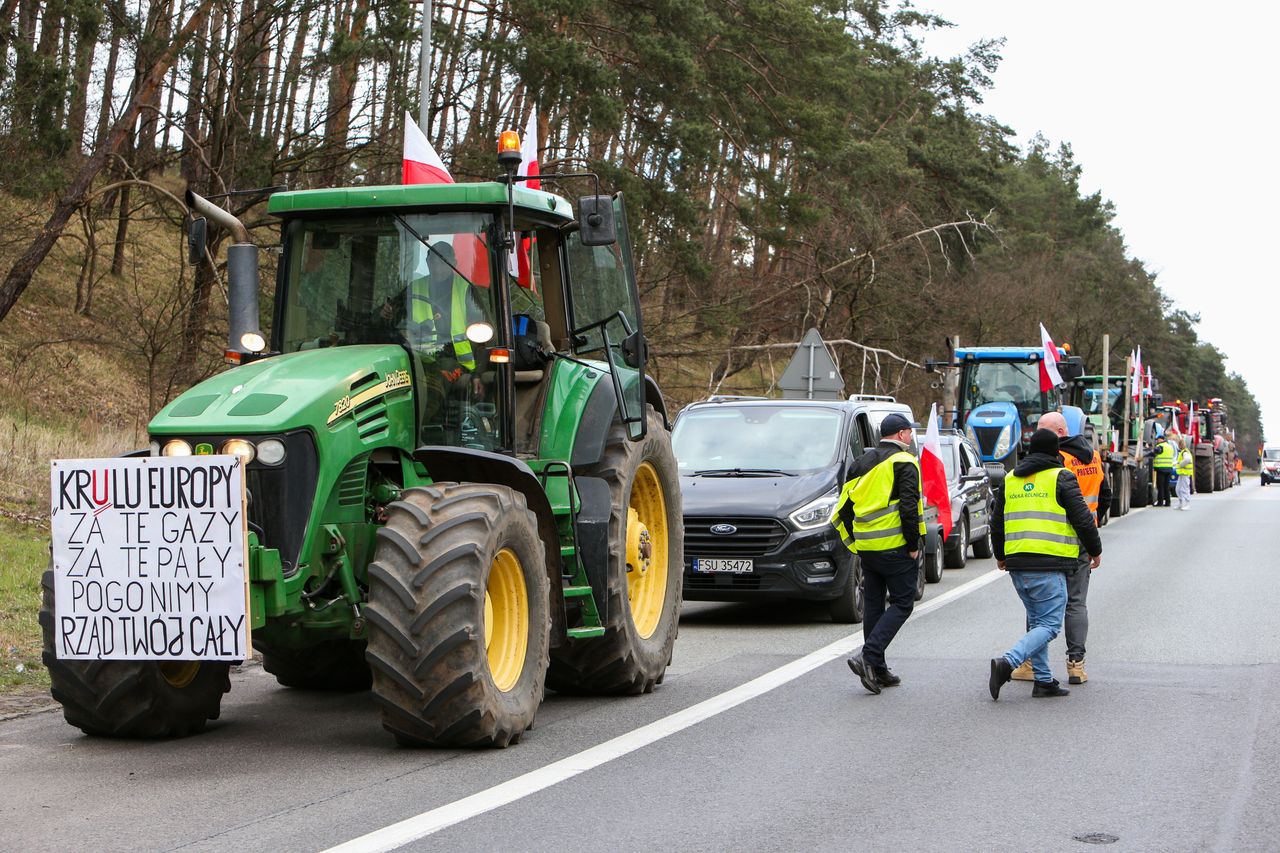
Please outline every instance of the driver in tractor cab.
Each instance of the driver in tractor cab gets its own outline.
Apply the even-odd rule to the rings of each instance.
[[[397,298],[387,300],[380,311],[383,320],[394,321],[405,316],[408,336],[415,349],[424,349],[440,359],[441,374],[455,382],[465,373],[473,373],[476,368],[475,354],[465,332],[471,323],[485,320],[484,314],[467,278],[458,271],[456,255],[452,246],[446,241],[438,241],[428,246],[427,275],[414,277]]]

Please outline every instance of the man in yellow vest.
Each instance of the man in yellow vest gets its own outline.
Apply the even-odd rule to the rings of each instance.
[[[1171,507],[1170,482],[1176,451],[1173,443],[1163,434],[1157,438],[1154,450],[1154,455],[1152,466],[1156,474],[1157,484],[1157,500],[1155,506]]]
[[[1038,428],[1052,430],[1058,437],[1060,454],[1065,468],[1075,474],[1083,497],[1098,525],[1102,524],[1112,502],[1112,491],[1105,475],[1104,460],[1083,435],[1070,436],[1065,418],[1058,412],[1048,412],[1039,419]],[[1069,684],[1084,684],[1088,679],[1084,666],[1088,625],[1087,597],[1091,575],[1087,553],[1082,548],[1076,571],[1067,576],[1068,599],[1065,616],[1064,632],[1068,654],[1067,667]],[[1029,660],[1012,673],[1015,680],[1031,681],[1035,679]]]
[[[862,568],[864,595],[863,648],[847,662],[868,692],[879,694],[884,686],[896,686],[902,680],[887,668],[885,651],[913,610],[918,569],[919,552],[925,532],[919,461],[910,450],[914,426],[902,414],[889,414],[880,425],[880,446],[864,453],[853,466],[833,516],[833,523],[848,548],[856,553]]]
[[[1035,677],[1032,695],[1036,698],[1065,696],[1069,693],[1053,676],[1048,657],[1048,645],[1062,629],[1068,597],[1066,576],[1076,571],[1081,547],[1090,555],[1089,568],[1099,566],[1102,547],[1095,516],[1084,501],[1077,478],[1064,468],[1058,450],[1058,436],[1049,429],[1038,429],[1031,438],[1028,455],[1007,476],[996,500],[992,520],[992,539],[998,568],[1008,571],[1026,612],[1028,631],[1012,648],[990,662],[989,689],[993,699],[998,699],[1002,685],[1011,680],[1014,669],[1030,658]]]

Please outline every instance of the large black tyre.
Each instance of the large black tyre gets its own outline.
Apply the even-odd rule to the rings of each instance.
[[[1197,455],[1194,460],[1194,484],[1196,493],[1207,493],[1214,490],[1214,465],[1212,456],[1201,456]]]
[[[922,542],[918,555],[917,562],[918,568],[916,582],[916,587],[914,593],[914,600],[919,601],[923,599],[925,592],[927,567],[926,569],[927,558],[926,550]]]
[[[1224,459],[1221,455],[1215,453],[1213,462],[1214,476],[1214,491],[1224,491],[1228,487],[1227,480],[1227,472]]]
[[[277,682],[286,687],[313,690],[340,691],[360,691],[370,689],[371,673],[365,657],[366,641],[332,639],[303,650],[283,649],[273,650],[261,649],[264,669],[276,677]]]
[[[1137,467],[1131,495],[1131,507],[1140,508],[1148,506],[1151,502],[1152,467],[1149,461],[1144,461]]]
[[[964,568],[967,562],[970,541],[969,536],[969,523],[967,513],[963,513],[960,523],[956,527],[956,542],[954,546],[946,548],[944,552],[944,564],[946,568]]]
[[[208,720],[219,718],[221,698],[230,688],[230,662],[95,661],[58,659],[54,650],[55,626],[54,578],[52,568],[42,574],[42,604],[38,618],[43,634],[42,659],[50,675],[52,697],[63,706],[65,720],[90,735],[135,738],[158,738],[179,737],[202,732]]]
[[[830,613],[833,622],[841,624],[854,624],[862,622],[864,614],[864,592],[862,582],[862,570],[860,561],[855,554],[852,558],[852,565],[848,581],[840,596],[832,601],[830,605]]]
[[[638,442],[630,441],[621,423],[614,420],[600,462],[577,473],[604,479],[610,487],[612,510],[609,525],[608,614],[603,637],[569,639],[552,653],[547,682],[555,690],[568,693],[631,694],[649,693],[662,679],[670,661],[677,630],[682,594],[684,560],[682,514],[678,470],[670,439],[661,417],[651,406],[646,406],[647,436]],[[632,491],[642,468],[646,494],[656,488],[661,490],[665,534],[650,530],[656,540],[664,539],[666,556],[664,567],[658,559],[648,569],[666,572],[660,609],[643,611],[646,624],[658,616],[646,634],[637,628],[628,581],[627,542],[629,508],[639,496]],[[656,587],[650,587],[653,605],[657,608]]]
[[[543,696],[550,630],[549,582],[536,519],[521,494],[501,485],[445,483],[405,490],[388,508],[386,525],[378,531],[374,560],[369,565],[368,641],[367,658],[372,671],[372,687],[385,727],[403,746],[504,747],[517,741],[530,728]]]

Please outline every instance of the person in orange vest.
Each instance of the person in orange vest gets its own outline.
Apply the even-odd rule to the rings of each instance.
[[[1105,475],[1105,467],[1101,454],[1093,448],[1083,435],[1069,436],[1065,419],[1059,412],[1048,412],[1039,419],[1038,428],[1052,430],[1059,438],[1059,452],[1064,461],[1064,467],[1076,474],[1082,495],[1094,516],[1096,524],[1101,525],[1111,505],[1112,491]],[[1084,684],[1088,679],[1084,666],[1088,625],[1087,597],[1091,570],[1088,555],[1082,549],[1075,573],[1067,574],[1068,598],[1064,626],[1068,657],[1068,680],[1070,684]],[[1012,674],[1016,680],[1035,680],[1030,665],[1025,664]]]

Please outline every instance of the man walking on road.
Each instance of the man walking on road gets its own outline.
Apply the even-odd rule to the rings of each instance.
[[[899,685],[901,679],[889,670],[885,658],[885,651],[913,610],[918,567],[917,561],[925,532],[919,461],[909,450],[913,434],[912,424],[900,414],[890,414],[881,422],[881,445],[863,454],[854,465],[832,519],[846,546],[855,552],[862,565],[864,592],[863,648],[847,661],[869,693],[880,694],[882,687]]]
[[[1054,679],[1048,661],[1048,645],[1062,629],[1068,597],[1066,575],[1076,570],[1081,546],[1090,555],[1089,568],[1100,565],[1101,543],[1095,517],[1083,499],[1077,478],[1064,468],[1058,450],[1058,435],[1047,429],[1038,429],[1031,438],[1028,454],[1005,480],[992,516],[992,541],[999,569],[1008,571],[1026,611],[1028,631],[1012,648],[990,662],[989,690],[993,699],[998,699],[1001,687],[1011,679],[1014,669],[1030,658],[1035,676],[1033,698],[1065,696],[1070,692]]]
[[[1058,437],[1059,452],[1065,467],[1076,476],[1082,495],[1099,527],[1102,523],[1112,501],[1111,488],[1106,479],[1101,456],[1083,436],[1069,436],[1066,421],[1060,412],[1048,412],[1039,419],[1038,428],[1052,430]],[[1082,547],[1076,570],[1067,575],[1068,600],[1066,608],[1064,630],[1068,654],[1067,667],[1069,684],[1081,684],[1089,680],[1084,666],[1088,628],[1087,598],[1091,574],[1090,559]],[[1032,681],[1035,677],[1029,659],[1016,669],[1012,676],[1014,680]]]
[[[1157,438],[1154,450],[1154,458],[1152,464],[1157,480],[1157,500],[1155,506],[1171,507],[1170,482],[1174,464],[1175,450],[1167,435],[1163,434]]]

